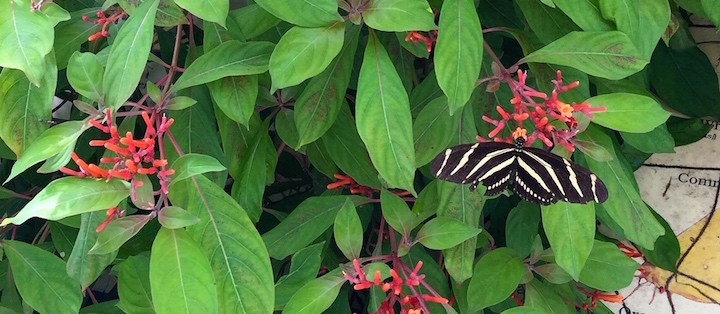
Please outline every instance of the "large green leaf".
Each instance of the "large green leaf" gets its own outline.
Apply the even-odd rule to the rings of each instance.
[[[569,66],[585,72],[590,75],[615,80],[621,79],[631,75],[643,69],[649,61],[639,54],[632,41],[626,34],[616,31],[606,32],[572,32],[540,49],[529,54],[521,60],[525,62],[538,62]]]
[[[214,103],[232,120],[248,127],[249,120],[254,113],[259,88],[257,75],[248,75],[244,76],[230,76],[208,83],[208,87],[212,96]]]
[[[45,160],[55,155],[65,152],[66,150],[74,148],[77,138],[90,126],[83,121],[68,121],[47,130],[34,140],[30,146],[23,153],[14,165],[8,177],[5,182],[10,180],[27,169],[41,161]]]
[[[351,177],[359,184],[375,188],[381,188],[377,172],[371,161],[360,137],[357,132],[356,125],[349,108],[347,104],[341,106],[340,111],[333,126],[323,135],[322,142],[328,153],[330,158],[334,161],[338,168]]]
[[[43,66],[45,57],[53,48],[55,23],[48,15],[30,10],[31,0],[17,0],[0,2],[0,50],[0,67],[22,70],[30,81],[37,86],[42,86],[41,80],[46,71],[52,71]]]
[[[114,268],[117,272],[118,276],[118,289],[119,301],[117,305],[122,310],[127,313],[136,313],[149,314],[154,313],[151,292],[149,277],[150,261],[149,254],[142,254],[135,256],[130,256],[124,261],[120,263]]]
[[[668,130],[668,129],[665,123],[661,124],[651,131],[644,133],[634,133],[622,132],[620,133],[623,139],[624,143],[629,145],[645,153],[674,153],[675,142],[672,135]]]
[[[369,1],[362,14],[365,23],[373,29],[390,32],[413,31],[428,31],[436,28],[432,11],[426,1],[408,0],[374,0]]]
[[[155,15],[159,4],[159,0],[149,0],[143,2],[124,24],[116,36],[112,45],[103,77],[103,91],[105,91],[105,106],[114,109],[118,108],[133,94],[139,83],[146,64],[153,40]]]
[[[670,115],[657,101],[650,97],[636,94],[624,93],[614,93],[595,96],[586,101],[593,106],[604,106],[607,111],[594,113],[592,121],[598,124],[615,130],[634,133],[644,133],[649,132],[665,122]]]
[[[276,259],[281,260],[294,253],[311,243],[321,235],[333,224],[336,214],[343,206],[348,198],[357,206],[366,202],[366,199],[358,196],[326,196],[312,197],[305,200],[292,211],[288,217],[262,236],[264,242],[268,249],[270,256]]]
[[[41,313],[78,313],[82,301],[80,285],[69,277],[65,269],[65,264],[63,260],[40,248],[26,243],[5,239],[2,243],[3,250],[9,261],[14,282],[22,297],[22,301]]]
[[[586,31],[607,31],[615,29],[614,25],[604,18],[598,4],[599,0],[584,1],[568,0],[554,0],[555,5],[561,10],[579,26]]]
[[[274,305],[273,275],[268,254],[260,236],[243,209],[220,187],[216,185],[203,176],[198,176],[170,185],[170,199],[174,205],[182,207],[201,219],[199,223],[186,228],[210,261],[216,283],[219,308],[219,312],[230,313],[271,313]]]
[[[333,227],[333,234],[338,247],[349,260],[352,260],[360,257],[360,252],[362,248],[363,240],[363,232],[362,225],[354,204],[347,198],[345,202],[337,214],[335,220]]]
[[[266,156],[265,152],[268,147],[274,148],[267,132],[269,120],[267,120],[257,130],[249,144],[247,153],[245,153],[241,162],[240,172],[234,177],[235,181],[232,187],[232,196],[245,211],[253,222],[258,222],[262,213],[262,200],[265,190],[265,186],[267,178]]]
[[[535,279],[526,284],[525,305],[535,308],[544,310],[541,313],[566,314],[575,314],[576,313],[574,306],[567,304],[559,294],[551,287],[539,280]]]
[[[438,217],[452,218],[459,221],[470,227],[475,228],[480,227],[480,223],[482,210],[485,203],[484,190],[484,186],[475,192],[469,190],[467,186],[437,180],[435,189],[438,196],[437,201],[433,200],[423,200],[430,209],[437,212]],[[475,260],[475,254],[477,243],[477,237],[474,236],[456,246],[443,250],[443,254],[445,258],[445,267],[454,280],[458,282],[462,282],[471,277]],[[419,199],[424,195],[425,189],[420,194]],[[416,220],[423,220],[426,218],[422,216]],[[434,187],[432,185],[428,185],[426,189]],[[430,189],[427,193],[433,193]],[[431,214],[431,211],[425,215]]]
[[[595,212],[593,203],[583,204],[575,204],[563,202],[559,202],[554,204],[545,206],[541,206],[543,227],[554,253],[556,263],[571,275],[573,278],[578,279],[592,248],[595,231]]]
[[[468,308],[472,311],[477,311],[500,302],[510,296],[517,287],[526,271],[526,267],[513,250],[508,248],[497,248],[482,256],[475,266],[473,276],[471,277],[467,291],[468,301]]]
[[[445,217],[437,217],[423,224],[416,236],[416,240],[428,248],[438,250],[451,248],[479,234],[481,230],[454,219]]]
[[[233,10],[229,12],[228,18],[233,20],[241,30],[242,34],[247,40],[258,36],[262,34],[279,23],[280,21],[277,17],[273,15],[256,3],[255,3]],[[294,7],[286,7],[291,10],[295,10],[298,8],[293,6]]]
[[[91,212],[81,214],[80,227],[67,263],[66,271],[68,275],[81,285],[81,289],[85,289],[98,279],[98,278],[114,260],[117,255],[117,250],[109,250],[103,254],[88,254],[92,247],[97,241],[98,237],[97,228],[107,217],[104,210]]]
[[[97,241],[88,253],[91,254],[106,254],[116,251],[126,242],[141,230],[150,220],[155,218],[155,215],[148,215],[143,214],[139,215],[132,215],[116,219],[109,223],[97,236]]]
[[[57,65],[58,69],[63,69],[67,67],[68,61],[72,54],[79,50],[82,44],[86,43],[89,36],[101,30],[102,25],[83,21],[81,15],[91,15],[96,12],[99,8],[95,8],[90,8],[82,9],[78,11],[72,12],[70,20],[58,24],[55,28],[55,36],[53,49],[57,59]]]
[[[507,246],[515,250],[521,258],[525,258],[530,254],[533,242],[538,235],[540,220],[540,214],[539,205],[527,202],[521,202],[509,212],[506,222],[505,233],[506,242]]]
[[[384,189],[381,192],[381,208],[383,216],[387,223],[396,231],[400,233],[404,236],[409,236],[412,229],[416,226],[415,217],[404,200],[398,196]]]
[[[342,18],[338,13],[338,6],[336,0],[316,0],[312,1],[300,0],[257,0],[256,3],[275,16],[290,23],[304,27],[322,27],[330,25],[337,22],[341,22]]]
[[[415,155],[412,137],[412,122],[410,112],[408,96],[397,73],[384,48],[375,35],[371,33],[366,47],[362,66],[360,70],[358,81],[356,109],[357,125],[358,132],[368,150],[373,163],[380,174],[387,182],[389,187],[405,189],[415,194],[413,183],[415,171]]]
[[[472,0],[453,0],[444,2],[441,10],[437,41],[434,58],[436,75],[439,85],[447,97],[450,114],[454,114],[458,109],[462,108],[469,99],[476,85],[482,62],[483,50],[483,40],[480,22]]]
[[[447,99],[444,95],[431,101],[424,106],[413,123],[413,128],[414,146],[416,157],[416,166],[419,167],[426,165],[439,153],[446,148],[457,131],[458,124],[457,119],[450,116],[450,110]]]
[[[346,280],[338,269],[309,282],[299,289],[286,305],[282,313],[292,314],[297,313],[307,314],[316,313],[321,313],[330,307],[337,297],[341,287]]]
[[[57,83],[57,71],[53,54],[49,54],[44,60],[44,73],[41,79],[40,88],[30,83],[30,82],[21,71],[5,67],[0,74],[0,116],[2,120],[0,124],[0,139],[19,157],[39,135],[48,128],[47,121],[51,119],[51,105]]]
[[[517,5],[530,28],[537,37],[540,42],[544,44],[548,44],[560,38],[570,32],[580,30],[566,14],[557,8],[551,8],[536,0],[524,0],[522,1],[516,1]]]
[[[67,78],[73,89],[82,95],[94,101],[99,101],[103,93],[102,88],[102,83],[103,67],[98,56],[90,52],[82,53],[76,51],[70,58],[68,62],[67,73]]]
[[[200,247],[193,239],[189,233],[183,229],[171,229],[161,228],[153,243],[150,259],[150,270],[149,275],[154,308],[157,313],[218,313],[218,301],[216,289],[212,289],[215,283],[210,263]]]
[[[269,71],[272,78],[271,93],[278,89],[296,85],[322,72],[331,62],[340,51],[343,45],[344,35],[344,23],[337,23],[323,28],[306,28],[295,26],[286,32],[275,47],[269,61]]]
[[[631,39],[644,59],[649,59],[667,28],[671,18],[671,10],[668,2],[662,1],[644,1],[640,2],[624,1],[599,1],[599,8],[606,19],[613,22],[617,30],[621,31],[628,35]]]
[[[634,272],[638,269],[639,264],[624,254],[612,243],[599,241],[595,241],[593,248],[588,259],[585,267],[579,277],[580,282],[592,288],[604,291],[614,291],[628,286],[634,278]]]
[[[590,170],[594,172],[605,184],[608,190],[609,197],[606,202],[596,205],[606,211],[609,215],[623,230],[628,239],[647,249],[652,249],[657,238],[665,232],[663,227],[655,218],[640,196],[632,172],[627,165],[620,160],[623,156],[615,153],[613,140],[597,128],[592,126],[579,135],[577,139],[596,143],[601,146],[608,148],[613,160],[599,161],[588,158],[584,158]]]
[[[292,256],[290,267],[287,274],[279,278],[275,286],[275,303],[276,309],[283,307],[297,291],[301,287],[317,277],[318,270],[321,266],[322,254],[325,242],[314,244],[300,250]]]
[[[205,20],[217,23],[225,27],[225,24],[229,9],[229,0],[206,0],[202,1],[190,0],[173,0],[179,6],[204,20]]]
[[[184,179],[208,172],[222,171],[227,169],[216,159],[210,156],[200,154],[190,153],[191,154],[186,154],[180,157],[174,162],[170,168],[174,170],[175,172],[172,178],[173,181],[171,183],[184,180]]]
[[[243,43],[236,40],[229,40],[210,50],[193,62],[178,79],[171,89],[175,91],[184,89],[188,87],[208,83],[229,76],[249,75],[262,73],[267,71],[271,52],[272,52],[274,45],[268,42],[247,42]]]
[[[295,105],[295,122],[299,135],[299,141],[298,146],[303,146],[316,140],[329,130],[335,121],[342,106],[352,73],[352,68],[361,27],[353,26],[347,26],[343,46],[338,55],[324,71],[310,80],[305,88],[297,98]]]
[[[115,206],[130,194],[128,182],[115,179],[108,181],[88,178],[64,177],[53,181],[41,191],[19,212],[14,217],[4,219],[0,224],[4,226],[12,223],[18,225],[33,217],[37,217],[50,220],[57,220],[78,214],[107,209]]]

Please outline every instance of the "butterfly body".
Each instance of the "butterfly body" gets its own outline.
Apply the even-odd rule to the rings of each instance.
[[[475,190],[478,185],[482,184],[487,187],[486,195],[495,195],[510,187],[524,200],[545,205],[561,201],[576,203],[585,203],[589,201],[604,202],[608,196],[607,189],[602,181],[590,171],[571,161],[541,149],[523,146],[525,142],[521,139],[512,144],[496,142],[465,144],[449,148],[435,158],[431,165],[432,174],[443,180],[463,184],[470,183],[470,190]]]

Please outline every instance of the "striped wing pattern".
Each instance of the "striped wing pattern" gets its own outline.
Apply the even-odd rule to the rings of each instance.
[[[431,167],[432,174],[441,179],[462,184],[471,183],[470,189],[475,190],[478,185],[482,184],[487,187],[486,195],[495,195],[510,187],[524,200],[545,205],[561,201],[576,203],[586,203],[590,200],[600,204],[607,199],[608,193],[604,183],[595,175],[580,165],[542,149],[519,147],[506,143],[491,142],[487,143],[464,144],[447,149],[433,160]]]

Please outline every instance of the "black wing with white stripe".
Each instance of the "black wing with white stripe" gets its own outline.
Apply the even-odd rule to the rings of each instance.
[[[470,183],[472,191],[481,183],[487,187],[486,195],[496,195],[509,186],[522,198],[533,203],[548,204],[563,201],[574,203],[585,203],[589,201],[604,202],[609,194],[603,182],[588,170],[573,162],[544,150],[535,148],[527,148],[506,143],[491,142],[459,145],[448,149],[434,159],[431,166],[432,174],[441,179],[461,184]]]

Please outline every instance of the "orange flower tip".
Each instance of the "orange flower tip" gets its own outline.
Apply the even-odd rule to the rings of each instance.
[[[376,270],[374,278],[374,284],[376,285],[380,285],[382,281],[381,274],[382,273],[378,270]]]
[[[422,297],[425,301],[437,303],[442,304],[447,304],[448,302],[448,300],[446,298],[435,296],[424,294],[423,293]]]
[[[141,113],[141,115],[144,121],[148,126],[152,125],[152,121],[151,121],[149,116],[146,110]]]
[[[165,170],[160,172],[160,173],[165,176],[172,176],[174,174],[174,170],[172,169],[169,169]]]
[[[89,140],[89,145],[95,147],[103,147],[107,141],[105,140],[91,140],[90,142]]]

